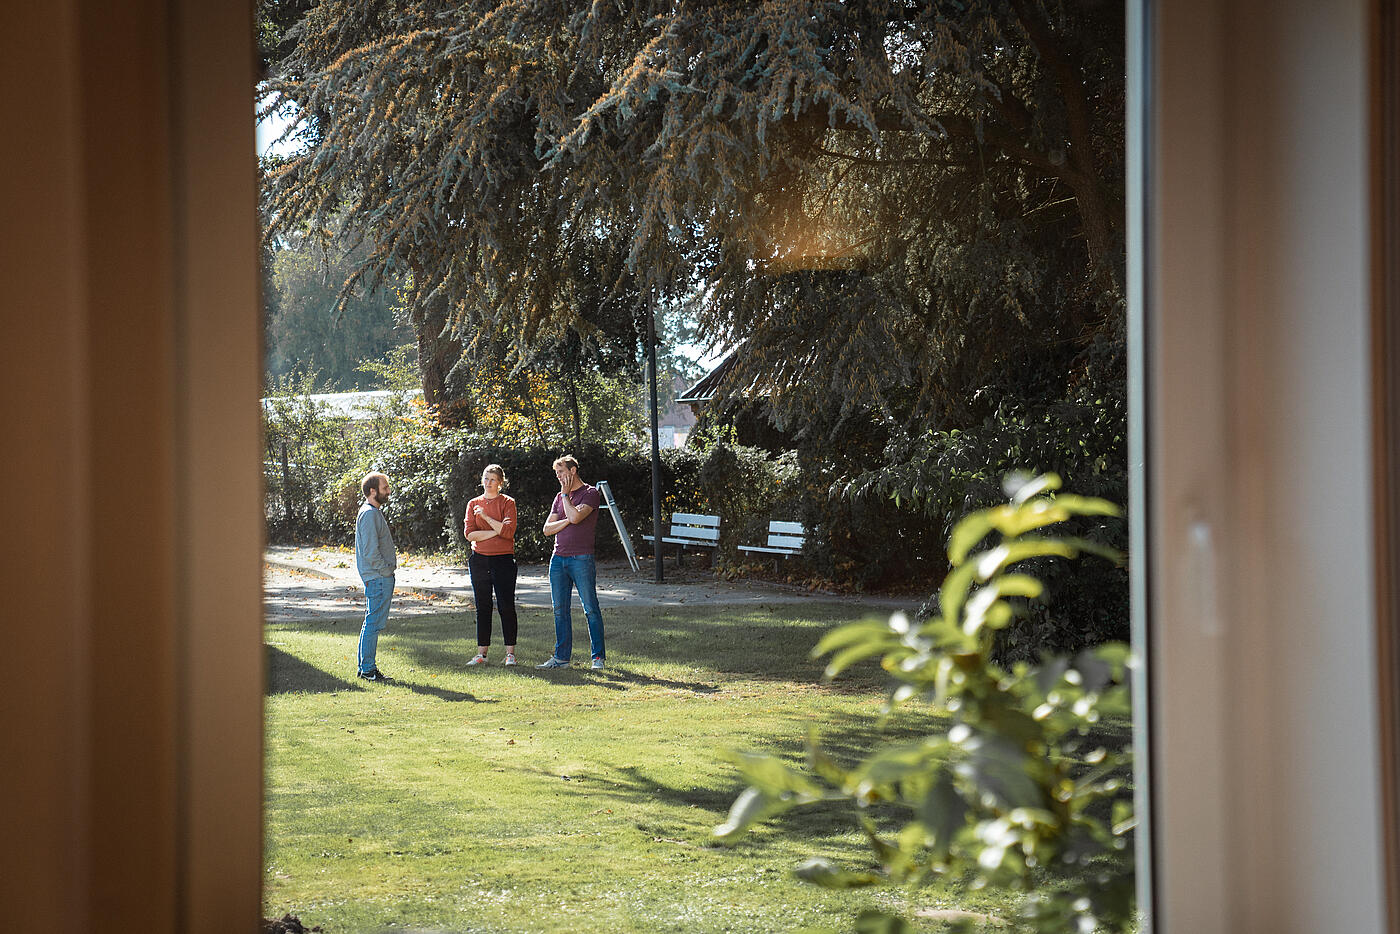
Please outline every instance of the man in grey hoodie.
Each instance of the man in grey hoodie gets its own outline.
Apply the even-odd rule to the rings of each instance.
[[[388,524],[380,509],[389,502],[391,490],[387,476],[373,471],[363,478],[361,486],[365,499],[356,519],[355,548],[357,570],[364,584],[367,601],[366,614],[359,641],[357,677],[371,681],[389,680],[376,666],[376,652],[379,633],[386,627],[390,604],[394,589],[394,573],[397,565],[396,552]]]

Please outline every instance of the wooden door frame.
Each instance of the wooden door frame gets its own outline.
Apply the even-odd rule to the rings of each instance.
[[[1373,470],[1376,500],[1375,543],[1377,681],[1379,709],[1382,819],[1386,888],[1391,894],[1386,914],[1391,934],[1400,934],[1400,872],[1400,0],[1374,0],[1371,11],[1370,102],[1371,132],[1371,185],[1372,300]]]

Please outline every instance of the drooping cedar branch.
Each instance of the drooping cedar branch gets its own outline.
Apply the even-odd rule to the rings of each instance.
[[[442,300],[447,322],[469,354],[484,346],[521,355],[563,327],[590,335],[608,319],[625,326],[645,296],[694,298],[704,329],[720,343],[744,343],[775,413],[819,433],[817,410],[837,406],[836,420],[878,411],[895,420],[954,424],[979,417],[992,399],[1065,380],[1083,344],[1121,315],[1122,71],[1121,13],[1099,0],[983,0],[907,3],[890,0],[467,0],[322,0],[309,13],[269,89],[303,116],[310,143],[304,153],[270,172],[266,187],[271,236],[343,216],[371,242],[368,278],[413,270],[404,294],[413,305]]]

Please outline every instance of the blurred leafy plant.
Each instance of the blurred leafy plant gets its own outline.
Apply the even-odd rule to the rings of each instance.
[[[815,857],[795,870],[800,878],[827,887],[865,886],[887,881],[917,885],[941,877],[1022,891],[1018,927],[1038,932],[1122,930],[1134,915],[1134,888],[1127,838],[1135,822],[1122,775],[1131,762],[1130,749],[1101,742],[1100,719],[1128,713],[1129,647],[1115,642],[1032,666],[1023,660],[1005,670],[992,660],[996,635],[1017,617],[1017,601],[1039,597],[1043,584],[1017,567],[1029,560],[1090,554],[1120,563],[1118,551],[1090,540],[1042,534],[1046,527],[1077,517],[1118,515],[1120,508],[1103,499],[1059,493],[1057,475],[1009,475],[1004,486],[1011,502],[969,514],[954,527],[947,547],[952,570],[940,588],[937,614],[920,625],[901,615],[843,626],[825,635],[812,655],[830,655],[827,678],[875,656],[897,683],[886,709],[891,718],[920,702],[951,718],[949,730],[914,742],[882,747],[849,770],[821,750],[815,730],[809,737],[807,769],[795,769],[771,756],[738,754],[733,758],[748,783],[715,835],[733,841],[754,824],[796,807],[830,801],[853,802],[881,871],[849,870]],[[856,929],[892,932],[910,930],[902,919],[873,910],[861,913]],[[956,922],[954,930],[968,930],[971,922]]]

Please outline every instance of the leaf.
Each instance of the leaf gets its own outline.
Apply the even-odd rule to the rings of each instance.
[[[958,766],[980,790],[991,793],[1005,808],[1040,808],[1046,804],[1040,788],[1028,773],[1029,759],[1010,742],[994,736],[983,736],[981,742],[974,746],[971,756]]]
[[[1043,492],[1060,489],[1061,478],[1052,472],[1035,476],[1021,472],[1013,472],[1008,474],[1003,483],[1003,488],[1014,505],[1020,505]]]
[[[1069,667],[1069,660],[1060,655],[1049,660],[1038,668],[1035,673],[1035,679],[1037,687],[1042,694],[1048,694],[1059,682]]]
[[[882,864],[887,867],[894,866],[902,867],[908,863],[908,858],[900,849],[881,838],[873,821],[866,817],[862,817],[860,821],[861,827],[872,849]]]
[[[826,667],[824,671],[824,676],[829,679],[835,678],[843,671],[858,662],[870,657],[884,653],[891,645],[872,641],[868,643],[853,645],[836,653]]]
[[[1120,836],[1127,833],[1136,828],[1137,821],[1132,801],[1119,799],[1114,801],[1112,813],[1112,825],[1111,832],[1115,835]]]
[[[824,780],[837,787],[843,786],[849,780],[849,774],[843,769],[817,745],[817,737],[815,729],[809,732],[808,745],[808,763],[811,770]]]
[[[932,764],[938,763],[946,754],[946,746],[943,740],[929,740],[888,747],[868,758],[850,773],[850,778],[858,783],[879,786],[891,785],[911,775],[921,774]]]
[[[855,934],[912,934],[913,930],[905,920],[897,916],[875,909],[865,909],[857,917],[854,928]]]
[[[1037,597],[1043,592],[1043,586],[1037,579],[1021,574],[1009,574],[994,579],[980,589],[967,601],[961,631],[972,636],[985,624],[995,629],[1003,628],[1011,618],[1010,609],[1001,601],[1007,596]]]
[[[951,564],[958,565],[964,561],[972,548],[984,539],[994,527],[993,515],[1008,508],[1003,506],[993,509],[983,510],[973,513],[959,521],[955,526],[949,538],[948,555]]]
[[[1094,555],[1121,566],[1124,562],[1124,554],[1116,549],[1090,540],[1076,537],[1063,537],[1058,540],[1071,549],[1070,557],[1078,557],[1081,553]]]
[[[810,657],[816,658],[842,648],[870,639],[884,639],[890,635],[891,631],[887,623],[876,620],[868,620],[837,627],[824,635],[810,652]]]
[[[965,825],[969,807],[957,791],[950,773],[943,770],[916,807],[916,815],[932,839],[934,848],[943,853],[947,853],[958,831]]]
[[[822,791],[810,778],[794,770],[773,755],[731,752],[725,753],[727,758],[736,765],[745,779],[763,793],[774,798],[789,795],[796,796],[801,804],[817,800],[823,796]]]
[[[744,833],[749,826],[772,813],[768,799],[757,789],[751,787],[743,790],[732,804],[726,821],[712,830],[714,837],[724,841],[731,841]]]
[[[998,705],[985,710],[985,721],[1001,735],[1021,743],[1042,738],[1042,730],[1034,717],[1018,707],[1014,707]]]
[[[1053,501],[1057,505],[1062,507],[1075,515],[1093,515],[1115,517],[1123,516],[1123,510],[1116,504],[1110,501],[1095,497],[1088,497],[1072,494],[1058,494]]]
[[[975,568],[976,579],[987,581],[1011,565],[1024,560],[1039,557],[1073,557],[1075,552],[1072,546],[1060,539],[1022,538],[1011,542],[1005,543],[979,555],[970,565]]]
[[[944,619],[956,625],[956,621],[960,616],[963,603],[977,571],[977,561],[968,561],[957,566],[945,579],[940,591],[940,606],[944,615]]]
[[[1074,667],[1081,673],[1083,688],[1090,692],[1099,692],[1110,682],[1114,674],[1112,666],[1091,649],[1079,652],[1074,659]]]
[[[882,880],[880,876],[869,872],[855,872],[839,868],[826,859],[815,857],[807,860],[794,869],[794,875],[800,879],[827,888],[843,889],[869,886],[879,884]]]

